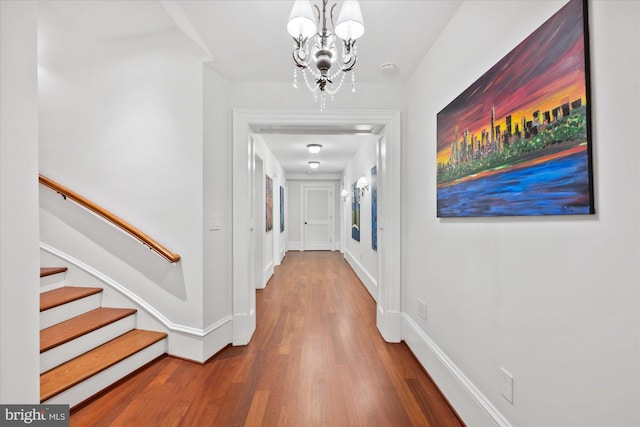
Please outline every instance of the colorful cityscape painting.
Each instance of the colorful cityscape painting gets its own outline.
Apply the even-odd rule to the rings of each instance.
[[[588,214],[595,213],[591,151],[588,64],[587,10],[585,0],[572,0],[561,9],[448,105],[437,116],[437,217],[463,217]]]

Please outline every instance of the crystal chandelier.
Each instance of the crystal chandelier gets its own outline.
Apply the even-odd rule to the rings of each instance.
[[[322,0],[322,10],[316,5],[312,6],[309,0],[296,0],[293,6],[287,27],[288,32],[294,39],[293,59],[295,64],[293,85],[297,89],[297,72],[300,67],[307,88],[314,94],[314,99],[320,102],[321,111],[326,107],[326,93],[332,96],[339,91],[344,81],[346,73],[351,71],[352,91],[355,91],[355,74],[352,70],[356,62],[357,56],[355,45],[356,40],[364,34],[364,28],[362,16],[358,0],[348,0],[344,1],[336,22],[334,24],[334,10],[338,4],[333,4],[330,10],[329,15],[334,32],[327,31],[327,6],[328,0]],[[342,54],[339,56],[335,43],[337,38],[343,41]]]

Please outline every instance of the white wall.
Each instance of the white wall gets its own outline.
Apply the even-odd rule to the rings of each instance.
[[[640,426],[640,376],[639,367],[640,309],[639,286],[640,232],[638,227],[640,186],[639,164],[640,70],[640,2],[589,1],[590,12],[594,167],[597,216],[438,220],[436,216],[436,114],[563,5],[564,1],[471,1],[465,2],[412,76],[407,86],[408,109],[403,150],[402,307],[405,317],[405,339],[468,425],[487,425],[493,421],[525,426]],[[512,405],[500,396],[501,381],[498,370],[503,367],[514,376],[514,401]],[[418,297],[427,303],[427,321],[418,317]]]
[[[287,182],[287,199],[286,222],[285,227],[287,231],[287,250],[299,250],[301,241],[300,230],[301,217],[300,207],[301,191],[300,184],[289,180]]]
[[[365,176],[369,185],[371,181],[371,168],[377,164],[377,136],[373,136],[366,139],[356,154],[351,160],[344,172],[343,179],[343,185],[349,192],[349,199],[345,202],[340,202],[344,209],[345,233],[345,258],[351,265],[374,299],[377,299],[378,253],[372,247],[371,200],[371,186],[360,199],[360,241],[353,240],[351,231],[352,217],[353,185],[361,176]]]
[[[2,256],[0,260],[0,404],[39,403],[39,346],[38,285],[39,258],[38,191],[36,178],[38,170],[37,55],[37,3],[33,1],[1,1],[0,6],[0,124],[0,250]]]

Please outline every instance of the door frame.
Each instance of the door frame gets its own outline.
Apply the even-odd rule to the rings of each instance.
[[[264,125],[352,125],[371,124],[381,129],[377,134],[384,137],[380,139],[378,161],[378,245],[384,247],[384,256],[379,256],[378,264],[377,327],[383,338],[389,342],[399,342],[402,338],[402,316],[400,303],[401,255],[401,113],[396,110],[339,110],[331,111],[248,109],[233,109],[233,173],[232,276],[232,342],[235,346],[248,344],[256,328],[255,285],[247,270],[250,260],[251,229],[255,206],[251,202],[252,151],[249,135]]]
[[[300,251],[304,251],[306,243],[306,230],[305,226],[306,206],[306,188],[325,188],[329,190],[329,204],[328,208],[330,216],[329,223],[330,251],[335,250],[335,190],[335,183],[329,183],[325,181],[316,183],[306,182],[301,184],[300,189],[301,194],[300,201]]]

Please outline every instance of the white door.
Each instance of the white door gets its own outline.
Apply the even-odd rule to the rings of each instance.
[[[303,218],[304,246],[304,250],[331,250],[332,238],[331,238],[333,229],[332,222],[331,208],[332,188],[328,186],[326,187],[304,187],[304,213]]]

